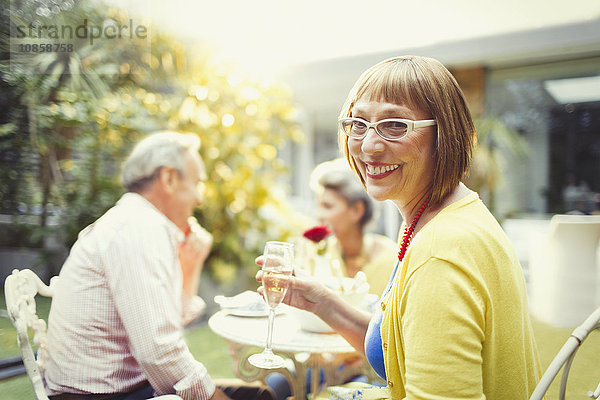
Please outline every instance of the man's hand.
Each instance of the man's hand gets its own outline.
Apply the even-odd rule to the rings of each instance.
[[[183,275],[183,289],[191,296],[195,296],[197,291],[201,271],[212,246],[212,235],[202,227],[199,224],[195,218],[191,217],[188,219],[189,231],[184,241],[179,245],[179,257]]]

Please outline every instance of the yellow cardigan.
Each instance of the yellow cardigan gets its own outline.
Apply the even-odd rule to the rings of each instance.
[[[415,237],[396,276],[393,287],[381,304],[384,311],[381,328],[386,374],[393,399],[476,399],[513,400],[528,399],[540,378],[540,364],[528,312],[525,286],[522,271],[512,246],[500,226],[475,193],[445,208],[422,228]]]

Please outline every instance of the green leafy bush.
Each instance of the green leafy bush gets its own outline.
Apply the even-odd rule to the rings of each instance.
[[[247,80],[213,61],[207,52],[202,59],[192,58],[183,45],[162,33],[152,31],[152,46],[138,46],[130,41],[120,40],[97,44],[76,43],[74,53],[40,55],[38,62],[24,67],[10,68],[5,59],[0,67],[0,84],[11,100],[0,118],[0,166],[8,171],[0,190],[0,206],[3,213],[13,213],[20,204],[40,207],[38,231],[59,236],[67,248],[72,245],[78,232],[112,206],[123,192],[118,179],[120,164],[137,141],[150,132],[168,129],[195,133],[202,139],[201,155],[205,161],[209,175],[204,205],[196,212],[200,223],[213,233],[215,241],[207,269],[217,280],[228,280],[240,275],[253,275],[255,255],[259,254],[266,239],[285,239],[291,230],[292,212],[285,202],[287,170],[278,150],[289,141],[302,139],[302,134],[294,120],[295,113],[288,91],[276,85]],[[124,11],[84,1],[75,3],[74,8],[61,14],[62,24],[76,24],[84,18],[97,25],[106,20],[127,21],[129,17]],[[58,226],[48,227],[48,204],[56,205],[60,211]]]

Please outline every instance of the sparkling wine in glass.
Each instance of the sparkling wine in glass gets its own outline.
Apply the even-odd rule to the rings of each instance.
[[[284,366],[284,359],[274,354],[271,350],[273,326],[275,314],[275,310],[282,301],[287,291],[289,285],[289,281],[293,268],[293,256],[294,252],[292,243],[282,242],[270,241],[265,244],[263,265],[262,267],[263,275],[262,280],[264,297],[269,307],[268,328],[266,346],[263,352],[250,356],[248,360],[251,364],[259,368],[268,369],[280,368]]]

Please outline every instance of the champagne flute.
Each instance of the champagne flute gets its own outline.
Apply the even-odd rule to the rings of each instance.
[[[293,267],[293,244],[284,242],[268,241],[265,246],[264,253],[264,258],[262,268],[263,273],[262,280],[264,298],[269,307],[268,328],[266,345],[263,352],[251,355],[247,360],[253,365],[259,368],[268,369],[280,368],[284,366],[284,360],[279,356],[274,354],[271,348],[275,310],[282,301],[287,291]]]

